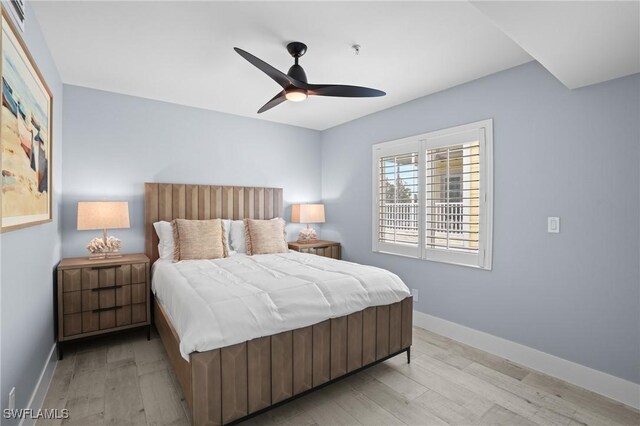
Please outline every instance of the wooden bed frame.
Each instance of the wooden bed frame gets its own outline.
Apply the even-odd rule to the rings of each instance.
[[[161,304],[154,298],[154,321],[191,412],[191,420],[194,425],[216,425],[237,423],[264,412],[406,351],[409,363],[412,338],[412,298],[408,297],[398,303],[368,308],[349,315],[331,319],[314,325],[252,340],[210,351],[191,353],[189,362],[182,358],[179,348],[179,338]],[[158,257],[158,238],[153,228],[153,223],[160,220],[170,221],[176,218],[197,219],[238,219],[247,218],[268,219],[282,216],[282,188],[268,188],[145,183],[145,251],[152,264]]]

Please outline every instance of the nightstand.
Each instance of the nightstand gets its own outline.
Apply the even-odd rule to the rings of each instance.
[[[84,257],[63,259],[57,266],[57,340],[58,358],[62,359],[62,345],[66,342],[138,327],[147,327],[147,338],[150,338],[151,317],[150,312],[150,289],[149,258],[143,254],[128,254],[117,258],[101,259],[97,260]]]
[[[304,253],[309,253],[340,260],[341,258],[341,246],[339,242],[318,240],[318,241],[311,243],[288,242],[288,248],[292,250]]]

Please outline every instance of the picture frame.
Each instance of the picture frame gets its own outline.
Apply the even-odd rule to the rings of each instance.
[[[26,17],[24,0],[8,0],[7,4],[11,4],[11,7],[7,7],[9,10],[14,22],[20,30],[22,32],[24,32],[25,26],[25,21]]]
[[[53,96],[45,80],[7,11],[2,6],[0,29],[0,76],[2,81],[0,111],[0,233],[46,223],[53,221],[52,202],[53,198],[52,163],[53,146],[52,137]]]

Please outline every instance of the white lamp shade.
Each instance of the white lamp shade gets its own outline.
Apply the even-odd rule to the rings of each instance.
[[[317,223],[325,223],[325,213],[323,204],[293,204],[292,207],[292,215],[291,222],[294,223],[310,224]]]
[[[129,228],[130,224],[129,217],[128,202],[79,202],[77,209],[77,230],[110,229]]]

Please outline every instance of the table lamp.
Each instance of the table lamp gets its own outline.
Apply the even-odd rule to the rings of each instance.
[[[317,234],[315,230],[309,226],[310,224],[319,223],[325,223],[325,213],[323,204],[294,204],[292,207],[292,212],[291,223],[299,223],[306,224],[307,226],[299,232],[298,241],[300,243],[312,243],[317,241]]]
[[[103,229],[103,238],[94,238],[87,246],[91,259],[95,259],[120,257],[121,242],[116,238],[107,236],[107,229],[122,229],[130,227],[128,202],[111,202],[103,201],[99,202],[78,202],[77,211],[77,230],[94,230]]]

